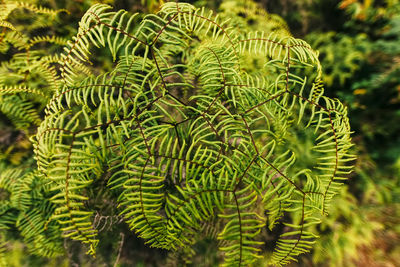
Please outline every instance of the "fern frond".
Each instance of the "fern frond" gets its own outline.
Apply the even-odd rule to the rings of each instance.
[[[7,169],[2,174],[0,178],[0,187],[8,190],[10,194],[8,199],[9,205],[9,210],[6,216],[0,214],[0,228],[15,226],[19,230],[21,235],[26,242],[29,250],[34,254],[49,257],[60,255],[63,251],[60,233],[58,225],[51,224],[45,229],[48,218],[54,208],[49,202],[43,194],[45,186],[41,180],[38,172],[30,172],[23,174],[21,170],[15,169]]]
[[[0,189],[2,190],[2,194],[7,193],[5,198],[0,200],[1,205],[0,206],[0,214],[1,218],[0,223],[0,228],[2,229],[4,228],[8,228],[7,224],[9,223],[8,218],[4,218],[4,215],[8,214],[6,212],[10,210],[12,208],[13,204],[7,196],[12,194],[13,186],[14,183],[17,182],[18,178],[22,175],[22,171],[18,170],[6,169],[0,174]]]
[[[295,257],[301,254],[308,252],[312,247],[315,242],[316,235],[304,229],[320,222],[319,219],[310,217],[310,219],[302,218],[299,225],[288,225],[293,229],[281,235],[279,241],[277,242],[277,246],[276,250],[272,256],[271,263],[277,266],[282,266],[287,264],[293,261],[297,261]]]
[[[230,196],[230,204],[226,204],[227,211],[219,215],[222,218],[228,219],[225,227],[217,238],[229,241],[228,244],[220,248],[225,254],[225,261],[223,266],[244,266],[252,264],[256,259],[262,257],[258,254],[261,250],[259,247],[264,243],[253,239],[261,232],[261,231],[265,224],[265,218],[256,213],[251,211],[251,207],[255,205],[257,200],[257,195],[253,188],[253,184],[249,184],[246,188],[232,192]]]
[[[19,1],[6,1],[6,3],[2,4],[2,6],[1,10],[6,12],[2,13],[2,17],[6,17],[15,9],[19,8],[23,8],[38,14],[45,14],[53,16],[56,16],[58,13],[63,12],[69,13],[69,11],[64,9],[53,10],[51,9],[40,6],[36,6],[36,5],[25,2]]]
[[[269,14],[260,4],[253,1],[248,1],[244,2],[239,0],[229,0],[222,2],[219,8],[222,12],[221,16],[225,17],[230,19],[229,24],[236,28],[240,34],[244,32],[257,30],[261,28],[268,32],[274,32],[280,35],[285,36],[291,36],[289,28],[285,21],[279,16],[275,14]]]
[[[21,212],[19,217],[17,220],[16,225],[28,246],[30,252],[40,256],[49,257],[53,257],[61,255],[65,252],[61,240],[61,233],[58,225],[54,224],[46,224],[47,220],[45,212],[48,212],[48,210],[42,210],[35,208],[24,212]]]
[[[14,25],[8,21],[10,15],[14,10],[23,9],[28,10],[36,14],[41,14],[48,15],[54,18],[58,13],[63,12],[69,13],[69,10],[61,9],[55,10],[20,1],[11,1],[7,0],[2,2],[0,5],[0,27],[4,27],[9,29],[18,34],[18,36],[22,37],[22,33],[17,29],[15,25]],[[43,23],[47,23],[46,21]]]
[[[9,22],[4,20],[0,20],[0,27],[8,28],[15,32],[17,32],[17,30],[14,26],[14,25]]]
[[[89,44],[92,43],[97,47],[101,46],[109,48],[115,61],[116,55],[121,47],[126,41],[128,37],[138,41],[140,40],[130,34],[131,25],[136,15],[130,16],[129,20],[126,17],[127,12],[122,10],[118,12],[113,12],[103,13],[111,7],[103,5],[98,4],[91,7],[82,18],[77,36],[73,37],[73,41],[65,48],[66,54],[63,54],[61,64],[62,77],[71,85],[74,77],[77,76],[74,66],[82,66],[86,63],[91,63],[88,59],[89,53]]]
[[[0,43],[0,50],[2,53],[6,53],[12,45],[13,46],[19,50],[23,50],[26,49],[29,37],[15,30],[11,30],[13,31],[2,31],[4,32],[0,34],[0,39],[3,39]],[[2,66],[5,62],[1,62]]]
[[[22,99],[14,95],[9,96],[0,96],[0,111],[5,114],[7,114],[9,118],[14,124],[17,128],[27,130],[32,123],[38,126],[41,122],[41,119],[39,115],[31,102]]]
[[[217,163],[212,164],[209,160],[212,159],[212,153],[207,157],[207,150],[199,151],[195,154],[203,153],[200,159],[204,158],[209,158],[205,161],[213,168],[208,167],[196,162],[201,162],[201,160],[181,160],[181,165],[184,164],[185,169],[189,171],[187,173],[191,178],[185,187],[175,186],[180,195],[169,194],[166,201],[166,206],[168,234],[170,238],[171,245],[177,246],[171,242],[181,242],[184,244],[191,244],[195,241],[191,239],[196,235],[196,231],[200,230],[202,226],[202,222],[207,221],[215,217],[216,212],[221,212],[225,207],[225,198],[231,191],[231,185],[227,179],[228,173],[225,167],[217,168]],[[193,178],[199,175],[201,176],[200,182]],[[175,240],[179,237],[178,241]]]
[[[36,36],[29,40],[29,47],[31,47],[39,43],[46,42],[63,46],[66,45],[67,45],[68,40],[64,38],[56,36]]]
[[[5,255],[6,255],[6,245],[7,243],[3,234],[0,231],[0,265],[1,267],[5,267],[8,266]]]
[[[42,92],[36,89],[25,87],[27,86],[21,85],[23,86],[12,87],[10,86],[0,87],[0,95],[8,95],[22,93],[29,93],[39,95],[43,97],[47,97]]]

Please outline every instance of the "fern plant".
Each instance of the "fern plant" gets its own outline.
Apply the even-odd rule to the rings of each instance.
[[[37,171],[32,170],[32,147],[27,136],[35,132],[42,119],[41,112],[54,91],[61,86],[55,65],[58,60],[57,56],[52,56],[43,44],[64,45],[66,41],[61,38],[49,35],[44,36],[35,34],[53,23],[58,13],[66,10],[53,10],[41,7],[33,3],[12,1],[0,1],[0,51],[1,55],[0,70],[0,120],[1,133],[6,135],[10,128],[17,134],[16,143],[8,145],[4,140],[0,145],[0,245],[0,266],[7,266],[11,264],[5,260],[6,248],[12,246],[9,242],[15,238],[16,231],[30,252],[40,256],[51,257],[59,255],[64,251],[59,226],[56,222],[49,223],[48,231],[44,231],[44,226],[54,206],[49,200],[49,191],[48,186]],[[14,127],[3,127],[9,120]]]
[[[38,126],[41,122],[41,112],[54,91],[61,86],[60,81],[55,66],[59,59],[56,54],[49,53],[47,44],[51,44],[57,46],[62,46],[66,44],[67,40],[53,35],[38,35],[34,33],[41,31],[53,23],[60,12],[66,12],[66,10],[53,10],[25,2],[11,1],[3,1],[0,5],[0,26],[2,30],[0,37],[0,52],[5,55],[9,60],[0,62],[0,112],[13,122],[15,128],[29,133],[33,126]]]
[[[353,157],[348,151],[352,144],[346,108],[338,100],[324,97],[318,54],[305,42],[283,34],[256,32],[245,33],[229,26],[229,22],[212,13],[185,3],[166,3],[156,15],[150,13],[141,20],[123,10],[111,11],[108,5],[98,4],[91,7],[81,19],[77,35],[70,40],[60,58],[60,85],[46,105],[44,118],[32,138],[38,169],[26,175],[40,184],[43,192],[40,209],[47,211],[36,216],[26,242],[32,243],[30,236],[39,233],[50,238],[40,239],[42,255],[54,256],[59,250],[59,236],[80,241],[88,246],[88,254],[95,255],[99,239],[94,218],[107,215],[119,217],[150,246],[170,250],[189,249],[196,242],[199,231],[215,228],[220,250],[224,256],[223,266],[245,266],[253,264],[263,257],[263,234],[276,230],[281,235],[268,262],[278,266],[285,265],[310,249],[318,235],[311,230],[329,210],[330,203],[351,168]],[[9,173],[2,176],[0,185],[28,207],[38,204],[37,187],[9,185],[11,177],[19,173]],[[89,66],[99,48],[105,48],[116,63],[113,72],[100,74]],[[299,150],[290,142],[298,131],[312,139],[311,145]],[[248,56],[261,58],[259,72],[247,72],[244,64]],[[102,194],[109,205],[119,205],[117,210],[107,210],[95,202],[95,194]],[[15,215],[0,215],[0,225],[10,225],[6,218],[18,215],[19,209],[15,209]],[[297,163],[307,156],[311,161],[308,169]],[[310,81],[306,75],[312,67],[316,78]],[[20,223],[22,230],[27,229],[27,223]]]

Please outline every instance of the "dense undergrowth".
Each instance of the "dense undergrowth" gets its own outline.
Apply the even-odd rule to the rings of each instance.
[[[108,192],[100,178],[84,192],[90,201],[77,205],[81,213],[65,221],[63,232],[75,229],[71,221],[78,220],[82,231],[88,226],[96,230],[97,237],[83,242],[97,247],[97,258],[86,255],[87,247],[74,240],[82,240],[82,235],[71,232],[68,239],[61,238],[59,222],[63,220],[65,194],[55,196],[50,189],[57,190],[61,184],[51,184],[39,177],[44,174],[50,176],[56,174],[68,153],[43,156],[53,149],[50,143],[44,152],[38,148],[38,144],[49,141],[31,138],[39,131],[45,132],[61,117],[74,121],[67,113],[77,114],[83,105],[78,95],[69,94],[61,87],[72,79],[83,81],[81,85],[108,83],[133,66],[141,76],[132,78],[132,85],[158,67],[144,62],[137,66],[124,57],[116,66],[112,57],[121,57],[113,40],[127,41],[121,37],[104,36],[104,42],[114,49],[92,48],[91,65],[77,64],[85,59],[85,44],[78,49],[68,41],[75,35],[81,18],[92,5],[99,2],[113,5],[115,10],[124,9],[141,13],[132,21],[135,26],[148,13],[157,12],[164,1],[33,1],[2,1],[12,11],[1,10],[0,61],[2,91],[0,93],[0,161],[2,226],[8,233],[3,236],[0,260],[9,266],[69,265],[96,266],[102,265],[139,266],[189,265],[214,266],[224,262],[224,253],[218,252],[218,246],[229,248],[236,245],[229,238],[229,228],[224,228],[224,223],[233,215],[225,214],[226,221],[213,220],[197,226],[203,233],[189,232],[186,238],[194,245],[169,254],[164,249],[150,248],[130,229],[136,229],[146,240],[155,236],[137,226],[139,222],[119,214],[116,201],[120,192],[136,186],[134,179],[116,177],[101,169],[92,168],[93,173],[116,185],[121,179],[125,179],[125,189],[116,187],[116,191]],[[273,32],[279,36],[303,38],[318,52],[322,68],[321,77],[326,96],[340,98],[348,108],[353,140],[356,144],[351,153],[356,154],[355,169],[330,206],[329,217],[323,217],[320,225],[309,224],[309,231],[320,235],[310,253],[297,257],[301,266],[396,266],[400,264],[398,240],[400,236],[399,221],[400,133],[400,5],[398,1],[342,1],[338,4],[328,0],[308,1],[262,1],[257,5],[250,1],[190,1],[197,7],[205,6],[218,12],[220,22],[230,19],[229,24],[241,34],[248,32]],[[200,55],[185,72],[180,66],[189,57],[186,50],[176,51],[178,43],[164,44],[165,50],[138,48],[143,58],[152,58],[151,54],[167,55],[168,59],[179,56],[173,63],[182,75],[163,77],[164,89],[171,95],[166,103],[160,103],[154,112],[190,119],[205,105],[203,127],[213,131],[209,121],[218,120],[213,114],[232,111],[229,106],[233,93],[212,111],[206,107],[214,106],[213,100],[199,99],[205,103],[196,106],[190,102],[190,85],[202,84],[202,80],[194,80],[195,75],[201,77],[202,64],[213,51],[227,61],[222,63],[224,69],[214,81],[226,84],[237,82],[234,66],[217,47],[205,48],[193,42],[190,47]],[[249,133],[248,146],[256,149],[249,154],[257,154],[262,144],[274,139],[279,145],[279,153],[289,150],[298,156],[291,175],[306,168],[314,169],[317,156],[313,151],[315,133],[296,126],[283,136],[288,126],[276,117],[272,128],[275,132],[272,138],[248,131],[246,117],[243,118],[242,132]],[[267,222],[256,216],[257,212],[252,210],[252,220],[257,221],[259,238],[251,245],[265,243],[258,253],[263,256],[255,265],[266,265],[270,260],[280,233],[290,232],[285,225],[271,231],[276,214],[270,213]],[[267,76],[274,81],[291,64],[283,58],[283,66],[275,65],[266,68],[264,59],[250,50],[241,57],[240,65],[251,77]],[[137,152],[118,147],[93,158],[84,158],[88,165],[111,159],[111,166],[120,173],[119,158],[132,158]],[[86,149],[101,145],[98,141],[103,129],[107,138],[105,147],[121,144],[115,134],[126,130],[123,124],[121,128],[106,130],[102,125],[94,139],[87,141]],[[150,133],[153,126],[151,122],[136,132],[128,133],[129,146],[140,147],[156,157],[160,152],[145,144],[149,137],[137,141],[133,136]],[[85,130],[70,124],[72,135],[56,133],[48,138],[65,139],[59,145],[68,145],[85,139]],[[13,222],[15,213],[41,217],[38,227],[47,231],[36,236],[28,231],[26,215]],[[174,131],[156,134],[159,142],[169,143],[162,135],[170,136],[180,148],[187,132],[175,126]],[[99,112],[92,106],[102,99],[93,96],[87,112],[90,119],[86,119],[87,129],[109,118],[96,117]],[[247,194],[246,180],[238,186],[216,188],[228,192],[227,201],[236,199],[236,190],[240,188],[243,195],[259,194],[258,190]],[[320,74],[308,67],[292,71],[294,79],[307,76],[311,82]],[[144,95],[144,100],[123,103],[129,112],[131,103],[139,103],[136,109],[153,104],[150,95]],[[53,107],[44,109],[56,92],[67,95]],[[167,91],[166,84],[175,84],[185,93],[175,100],[175,90]],[[169,184],[168,193],[173,196],[171,205],[179,205],[178,193]],[[118,92],[113,92],[114,98],[110,98],[112,114],[120,114],[114,101],[119,99]],[[302,110],[301,104],[285,119],[298,120]],[[61,54],[75,56],[68,66],[60,64]],[[179,222],[170,224],[169,233],[172,237],[179,232]],[[251,157],[248,162],[240,160],[232,165],[224,165],[228,169],[235,165],[251,166],[253,162]],[[244,145],[247,138],[227,140],[228,145]],[[282,218],[304,221],[294,207],[293,214]],[[220,92],[210,85],[203,90],[212,97]],[[262,87],[270,81],[256,82],[250,80],[244,81],[254,87]],[[258,105],[249,101],[241,104],[248,111]],[[202,217],[213,212],[206,207],[198,208]],[[104,80],[82,80],[92,73]],[[272,92],[279,104],[280,90],[278,85]],[[266,169],[269,159],[256,163],[261,169]],[[134,194],[126,192],[125,202],[134,200]],[[123,97],[138,95],[135,90],[124,92]],[[243,91],[240,95],[249,99],[256,94]],[[25,182],[12,189],[12,183],[18,184],[19,177],[24,177]],[[81,218],[88,216],[86,207],[93,209],[88,222]],[[34,147],[40,168],[35,172]],[[212,138],[207,140],[211,149],[218,146]],[[177,122],[173,120],[169,122],[162,121],[164,129]],[[160,216],[153,219],[157,227],[162,227]],[[24,198],[35,199],[39,205],[30,207],[30,200]],[[318,84],[303,82],[317,91]],[[232,263],[237,263],[239,257],[231,254]],[[202,168],[192,168],[194,172],[206,173]],[[12,196],[13,189],[26,194]],[[137,167],[144,173],[147,162]],[[183,199],[194,192],[181,192]],[[225,211],[233,213],[234,206],[229,206]],[[18,207],[13,206],[9,200],[18,201]],[[141,120],[151,121],[152,114]],[[45,119],[50,113],[54,122]],[[194,213],[193,206],[184,212]],[[256,34],[245,38],[261,38]],[[306,111],[306,118],[315,111]],[[314,101],[318,94],[308,96]],[[112,72],[110,76],[100,76],[107,72]],[[288,104],[283,98],[280,106]],[[190,103],[183,107],[179,101]],[[139,213],[130,208],[131,215]],[[90,91],[82,91],[82,96],[87,95]],[[250,43],[256,48],[262,44]],[[158,80],[149,74],[149,80]],[[249,200],[243,197],[244,206]],[[200,151],[206,158],[208,152]],[[286,48],[295,44],[285,43]],[[161,70],[165,61],[160,60]],[[75,184],[79,188],[87,185]],[[267,189],[261,186],[259,191]]]

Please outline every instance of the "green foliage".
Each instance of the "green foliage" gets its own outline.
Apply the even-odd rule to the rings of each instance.
[[[10,242],[18,236],[30,253],[46,257],[52,257],[63,254],[62,240],[60,234],[59,226],[53,222],[48,224],[45,231],[45,225],[51,211],[55,207],[49,201],[50,196],[48,186],[44,184],[40,174],[36,171],[28,172],[32,165],[32,147],[26,135],[32,133],[42,120],[41,112],[53,92],[60,86],[58,75],[53,64],[59,58],[51,56],[42,44],[47,43],[54,45],[64,45],[66,41],[59,37],[43,36],[34,36],[33,32],[40,30],[49,25],[62,10],[55,11],[26,2],[5,1],[0,4],[1,14],[0,21],[2,32],[0,36],[0,50],[2,57],[0,68],[0,112],[2,116],[0,121],[2,137],[0,147],[1,151],[0,158],[1,221],[0,225],[2,254],[0,266],[8,266],[13,263],[7,255],[11,247],[19,243]],[[16,142],[12,143],[13,133],[6,121],[11,121],[14,127],[13,131],[17,133]]]
[[[398,1],[362,1],[350,0],[341,2],[334,13],[342,10],[342,17],[346,16],[346,23],[334,23],[324,15],[325,27],[321,27],[325,32],[315,31],[304,37],[310,44],[321,52],[319,58],[324,67],[323,71],[329,76],[335,69],[335,74],[325,88],[328,95],[337,96],[349,106],[349,114],[355,134],[358,158],[354,174],[349,185],[349,192],[336,200],[344,202],[339,207],[353,207],[358,204],[358,209],[352,209],[351,218],[345,208],[332,212],[331,216],[322,225],[328,224],[320,240],[324,243],[318,243],[312,258],[327,266],[370,266],[399,265],[400,258],[392,255],[398,252],[398,246],[392,244],[391,240],[399,238],[400,232],[392,224],[399,224],[399,216],[393,210],[398,210],[400,181],[395,164],[399,158],[399,87],[400,83],[399,76],[398,54],[399,40],[398,20],[400,12]],[[326,28],[335,30],[335,32],[326,33]],[[339,15],[337,21],[341,21]]]
[[[65,45],[67,41],[62,38],[53,36],[35,36],[32,33],[49,25],[59,12],[63,12],[65,10],[53,10],[28,3],[12,1],[6,1],[0,5],[1,11],[0,21],[3,26],[3,30],[1,34],[0,51],[8,56],[9,60],[1,62],[0,69],[0,112],[7,116],[13,123],[16,128],[29,132],[32,125],[38,126],[41,122],[40,112],[54,91],[61,85],[54,65],[59,59],[55,56],[49,55],[44,46],[37,46],[45,43],[56,45]]]
[[[38,172],[28,172],[24,175],[21,169],[9,169],[2,172],[0,178],[0,184],[2,191],[1,230],[17,228],[30,252],[39,255],[49,257],[60,255],[63,251],[62,246],[61,233],[57,224],[53,222],[44,226],[54,208],[53,204],[49,200],[48,189],[43,180]],[[3,197],[7,194],[6,198]]]
[[[228,0],[222,2],[219,8],[221,16],[225,18],[230,19],[230,24],[243,34],[247,34],[249,30],[254,31],[274,32],[276,34],[284,36],[291,36],[289,29],[285,21],[279,16],[275,14],[271,14],[265,11],[260,4],[250,1]]]
[[[69,42],[54,36],[36,37],[19,35],[15,26],[4,39],[19,45],[24,52],[14,54],[2,67],[5,78],[1,81],[0,99],[4,112],[14,123],[15,127],[26,130],[32,122],[38,125],[32,138],[37,169],[25,172],[20,168],[1,167],[0,185],[4,212],[0,213],[1,234],[11,236],[17,229],[31,253],[49,257],[65,253],[61,242],[66,238],[79,241],[88,246],[88,254],[94,255],[101,241],[99,218],[118,218],[150,246],[194,255],[193,247],[198,240],[199,231],[211,232],[210,237],[216,238],[224,261],[223,266],[246,266],[261,261],[279,266],[287,264],[311,249],[317,235],[315,228],[322,216],[327,214],[332,200],[351,170],[354,157],[349,151],[352,145],[346,107],[338,100],[323,96],[322,73],[317,53],[304,41],[289,36],[285,24],[277,19],[271,23],[271,32],[244,32],[246,20],[265,15],[254,8],[243,19],[235,18],[230,26],[226,13],[220,17],[205,9],[182,3],[166,3],[157,14],[146,15],[143,19],[124,10],[110,11],[110,6],[99,4],[92,6],[81,19],[77,34]],[[102,73],[90,64],[105,50],[115,63],[111,72]],[[44,42],[64,46],[62,55],[45,55],[43,50],[31,51],[36,44]],[[263,259],[264,234],[279,236],[270,258]],[[257,66],[257,72],[245,65],[249,60]],[[298,147],[300,138],[307,139],[307,145]],[[9,102],[19,107],[15,113]],[[30,8],[35,12],[45,10]]]
[[[334,32],[320,33],[314,33],[307,35],[307,41],[313,45],[313,47],[318,47],[319,57],[324,64],[323,75],[324,84],[330,87],[335,84],[339,86],[344,86],[348,80],[352,78],[356,72],[363,66],[360,63],[365,59],[365,55],[370,49],[365,35],[360,34],[355,37],[351,37],[346,35],[342,35]]]
[[[332,229],[329,233],[324,235],[317,241],[313,255],[313,263],[320,264],[324,263],[328,266],[358,266],[353,263],[359,258],[358,250],[361,246],[370,244],[374,239],[374,233],[383,228],[382,224],[378,222],[369,220],[369,216],[371,211],[364,207],[357,207],[357,201],[345,188],[337,199],[337,203],[332,210],[330,216],[325,218],[321,226],[321,231],[325,231],[328,229]],[[325,263],[328,259],[328,264]],[[337,223],[339,221],[344,223]]]
[[[400,141],[398,137],[400,113],[398,111],[400,100],[399,60],[398,56],[400,44],[399,24],[400,5],[399,1],[388,1],[384,3],[353,1],[342,1],[340,8],[345,9],[354,19],[347,22],[342,32],[326,34],[312,33],[305,38],[315,47],[321,51],[321,60],[327,74],[331,76],[327,81],[327,90],[328,94],[337,96],[344,100],[350,107],[350,114],[353,119],[354,130],[362,141],[359,146],[366,146],[365,152],[371,159],[381,164],[380,168],[390,172],[399,155],[398,145]],[[324,41],[328,35],[332,36],[330,40]],[[379,179],[371,179],[378,183]],[[382,171],[383,176],[389,176]]]

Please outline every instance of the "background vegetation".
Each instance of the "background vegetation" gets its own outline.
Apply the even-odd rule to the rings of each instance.
[[[339,97],[348,107],[355,145],[354,151],[358,156],[353,173],[335,202],[330,213],[318,230],[321,237],[311,254],[304,255],[292,266],[400,266],[400,75],[400,0],[346,0],[342,1],[324,0],[260,0],[256,6],[252,1],[239,0],[209,1],[186,1],[198,6],[206,6],[228,16],[236,14],[234,22],[237,26],[246,25],[254,30],[283,31],[296,37],[305,39],[314,49],[319,50],[324,73],[325,93],[331,97]],[[51,84],[51,74],[35,73],[35,64],[46,64],[38,60],[33,60],[31,66],[20,62],[13,55],[22,51],[31,51],[33,58],[59,51],[66,40],[75,34],[80,18],[91,5],[98,2],[111,4],[117,9],[123,8],[131,12],[156,12],[163,1],[151,0],[144,1],[122,0],[82,0],[66,1],[39,0],[22,2],[36,4],[56,10],[66,9],[56,14],[35,13],[27,8],[19,8],[12,11],[7,18],[17,29],[29,37],[53,34],[61,38],[44,43],[2,41],[10,32],[6,26],[1,24],[0,44],[1,80],[10,79],[16,85],[22,80],[35,87],[43,83]],[[134,234],[121,236],[117,242],[106,237],[118,233],[123,224],[103,222],[109,231],[104,231],[104,241],[99,248],[99,255],[95,260],[85,254],[77,242],[67,242],[63,244],[67,257],[57,257],[51,260],[27,254],[27,248],[17,238],[2,249],[5,260],[15,266],[53,266],[57,265],[110,266],[117,262],[121,266],[149,266],[180,265],[188,255],[167,255],[165,251],[148,249]],[[9,103],[31,104],[32,121],[17,117],[12,118],[1,115],[7,107],[0,105],[0,172],[8,166],[31,166],[32,149],[28,138],[43,115],[43,102],[40,97],[33,99],[9,99]],[[190,259],[192,265],[215,266],[220,260],[214,244],[205,239],[195,247],[196,254]],[[101,50],[99,60],[93,64],[100,72],[112,69],[112,62],[101,57]],[[14,60],[12,70],[8,63],[10,59]],[[0,192],[1,201],[6,193]],[[12,36],[7,36],[7,40],[12,40]]]

